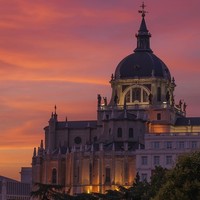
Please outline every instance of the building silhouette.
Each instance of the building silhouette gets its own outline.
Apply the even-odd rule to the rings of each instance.
[[[21,200],[28,200],[32,197],[30,197],[31,187],[31,183],[27,181],[23,182],[24,181],[20,182],[10,178],[2,176],[0,176],[0,200],[16,200],[14,199]]]
[[[32,161],[32,174],[33,183],[38,182],[48,184],[60,184],[64,186],[66,191],[72,194],[87,192],[99,192],[103,193],[109,189],[115,189],[118,185],[131,186],[138,170],[143,179],[149,179],[151,173],[155,166],[159,165],[171,167],[175,161],[177,155],[184,152],[186,147],[188,151],[198,148],[198,143],[193,143],[196,139],[189,139],[185,136],[189,136],[196,135],[197,139],[200,131],[200,118],[186,118],[186,103],[181,101],[175,102],[174,96],[176,84],[174,79],[165,63],[153,53],[150,43],[151,35],[147,28],[145,17],[144,3],[140,11],[142,18],[138,33],[136,34],[137,44],[134,52],[120,61],[114,72],[111,76],[110,84],[112,89],[111,99],[109,101],[98,93],[97,98],[97,119],[90,121],[59,121],[56,111],[56,107],[49,120],[49,124],[44,128],[45,132],[45,144],[41,141],[40,147],[34,150]],[[174,153],[172,148],[168,149],[166,145],[170,145],[171,140],[178,142],[183,142],[178,154]],[[160,160],[164,155],[169,157],[166,157],[168,165]],[[149,153],[152,147],[152,157]],[[184,146],[188,140],[188,145]],[[159,150],[162,146],[163,151]],[[153,138],[151,142],[149,138]],[[153,158],[155,162],[152,164]],[[150,145],[155,145],[154,148]]]

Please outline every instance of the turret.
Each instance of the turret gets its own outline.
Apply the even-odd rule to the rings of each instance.
[[[56,136],[56,127],[58,120],[57,122],[57,117],[56,108],[57,110],[56,104],[54,108],[55,108],[54,114],[53,111],[51,117],[49,121],[48,134],[47,132],[48,136],[48,146],[45,148],[48,149],[50,152],[56,148],[55,138]]]
[[[138,34],[136,34],[137,42],[137,47],[134,51],[134,52],[138,52],[143,51],[152,53],[153,52],[150,47],[150,39],[151,35],[148,30],[146,25],[145,18],[146,11],[144,9],[145,7],[144,2],[141,7],[142,7],[142,10],[139,10],[139,13],[142,13],[142,20],[139,31],[138,30]]]

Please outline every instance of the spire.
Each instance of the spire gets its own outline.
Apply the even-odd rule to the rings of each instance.
[[[55,104],[54,108],[55,110],[54,114],[56,114],[57,106]]]
[[[43,148],[43,140],[41,140],[40,147],[42,150]]]
[[[66,121],[65,127],[68,127],[68,119],[66,115],[66,118],[65,123]]]
[[[35,158],[36,154],[36,148],[34,148],[33,155]]]
[[[144,1],[140,7],[143,8],[137,12],[141,13],[142,19],[140,27],[140,30],[139,28],[137,35],[136,33],[137,43],[137,48],[133,51],[138,52],[148,52],[152,53],[153,52],[150,47],[150,39],[151,35],[148,30],[146,24],[145,20],[145,16],[147,12],[145,9],[146,5],[144,5]]]
[[[57,119],[57,115],[56,110],[57,112],[57,106],[55,104],[54,108],[54,112],[53,117],[56,121]]]

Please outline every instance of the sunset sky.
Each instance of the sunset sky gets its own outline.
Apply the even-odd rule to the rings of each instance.
[[[28,0],[0,0],[0,127],[1,133],[0,148],[0,175],[6,176],[19,180],[19,172],[22,166],[30,166],[33,148],[38,146],[44,137],[43,129],[47,124],[56,103],[59,120],[64,120],[67,115],[68,120],[79,120],[96,119],[97,94],[99,93],[110,98],[111,92],[109,80],[117,65],[124,57],[132,53],[136,46],[135,34],[139,28],[141,17],[137,12],[142,2],[141,0]],[[147,10],[146,21],[148,29],[152,35],[151,42],[151,47],[155,54],[164,61],[175,78],[177,86],[175,92],[176,103],[182,98],[187,104],[187,116],[200,116],[200,10],[200,0],[145,0]]]

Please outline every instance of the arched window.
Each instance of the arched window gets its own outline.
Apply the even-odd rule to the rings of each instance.
[[[94,143],[95,142],[97,141],[97,137],[96,135],[93,139]]]
[[[111,128],[109,128],[109,135],[111,135]]]
[[[92,163],[90,163],[89,166],[89,181],[91,185],[92,183]]]
[[[159,101],[160,103],[161,99],[161,88],[159,86],[157,89],[157,101]]]
[[[125,98],[127,103],[130,103],[131,101],[130,94],[130,90],[126,93]]]
[[[145,90],[143,90],[143,102],[148,102],[149,100],[149,96]]]
[[[146,89],[142,87],[136,87],[129,89],[125,94],[126,103],[148,103],[149,101],[149,96],[150,92]]]
[[[124,168],[124,178],[126,182],[128,181],[129,173],[128,163],[126,162],[125,161]]]
[[[110,167],[106,167],[105,172],[105,176],[106,174],[105,179],[105,183],[110,183],[111,181],[111,171]]]
[[[134,137],[133,128],[129,128],[129,138],[133,138]]]
[[[52,184],[56,184],[57,182],[57,170],[54,168],[52,171]]]
[[[122,128],[118,128],[117,132],[117,136],[118,138],[122,138]]]
[[[134,88],[132,91],[132,99],[133,103],[134,101],[138,101],[141,102],[141,88]]]

